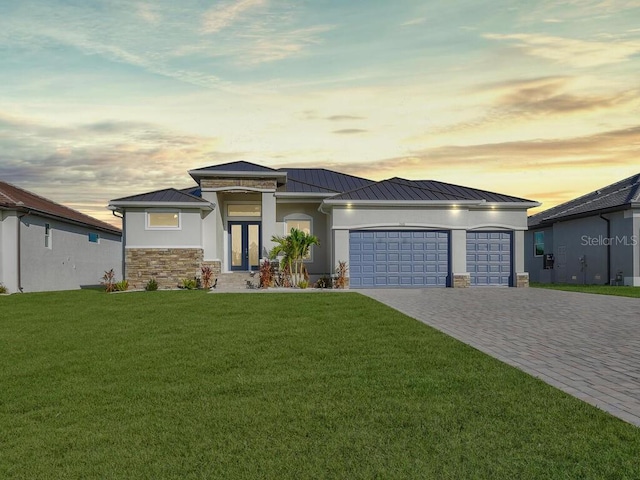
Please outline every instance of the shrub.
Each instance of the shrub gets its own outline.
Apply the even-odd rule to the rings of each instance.
[[[124,291],[128,290],[129,286],[127,279],[114,283],[115,289],[117,291]]]
[[[338,265],[336,269],[336,279],[334,283],[334,288],[343,289],[346,287],[347,278],[346,274],[348,270],[347,263],[346,261],[339,261]]]
[[[0,294],[4,294],[8,293],[7,287],[0,283]]]
[[[324,289],[333,287],[332,286],[332,282],[331,277],[327,276],[324,276],[317,280],[317,281],[314,286],[315,288],[319,288]]]
[[[181,280],[181,285],[178,286],[181,288],[190,290],[194,290],[198,288],[198,282],[196,278],[192,279],[188,279],[186,278]]]
[[[211,288],[212,284],[213,277],[213,273],[212,269],[208,266],[204,266],[202,267],[201,268],[201,277],[202,287],[207,290]]]
[[[105,273],[102,279],[101,285],[103,285],[105,289],[105,291],[109,293],[114,291],[116,290],[115,283],[115,274],[113,269],[108,270],[110,271],[105,271]]]
[[[275,280],[275,266],[278,264],[267,259],[265,259],[260,266],[259,277],[259,284],[260,288],[264,288],[273,287]]]
[[[148,291],[155,291],[158,289],[158,285],[157,281],[153,278],[151,278],[147,283],[145,286],[145,290]]]
[[[302,289],[306,289],[308,287],[309,283],[307,280],[303,280],[298,283],[298,287]]]

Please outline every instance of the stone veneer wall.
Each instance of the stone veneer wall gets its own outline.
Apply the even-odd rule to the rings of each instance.
[[[516,274],[516,287],[521,288],[525,287],[529,287],[529,274],[527,273],[520,273]]]
[[[192,279],[199,275],[203,257],[203,250],[198,248],[132,248],[125,251],[126,278],[132,289],[142,289],[152,277],[157,281],[159,288],[176,288],[184,278]]]
[[[221,274],[221,262],[216,260],[217,261],[202,261],[201,264],[202,267],[209,266],[211,269],[214,275],[216,276]]]
[[[226,177],[222,178],[217,178],[204,178],[200,180],[200,184],[201,188],[214,188],[237,187],[247,187],[263,189],[277,189],[277,183],[276,179],[266,178],[230,178]]]
[[[453,277],[452,287],[455,288],[466,288],[470,287],[470,275],[468,274],[454,274]]]

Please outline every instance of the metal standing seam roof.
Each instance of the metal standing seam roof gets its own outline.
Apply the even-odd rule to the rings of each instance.
[[[116,199],[111,201],[111,203],[118,202],[147,202],[170,203],[210,203],[200,197],[186,191],[187,189],[181,191],[174,188],[165,189]],[[199,187],[191,187],[192,191],[197,190],[199,193]]]
[[[429,180],[412,181],[396,177],[391,179],[374,183],[333,197],[329,200],[409,201],[449,201],[482,200],[490,202],[516,202],[529,203],[534,201],[467,187]]]
[[[549,224],[567,218],[591,213],[594,214],[602,211],[625,207],[633,203],[640,203],[640,173],[596,190],[577,198],[551,208],[531,216],[528,220],[528,226],[533,227],[545,224]]]
[[[243,161],[236,161],[223,164],[214,165],[191,170],[191,172],[214,172],[218,171],[229,172],[266,172],[273,173],[279,171],[274,169],[249,162]]]
[[[120,229],[112,225],[38,195],[5,182],[0,181],[0,208],[11,209],[9,210],[31,211],[45,215],[59,218],[86,226],[118,235],[122,234]]]
[[[286,192],[299,192],[340,193],[352,190],[375,183],[370,180],[355,176],[321,168],[282,168],[278,170],[287,174],[287,183],[284,187]]]

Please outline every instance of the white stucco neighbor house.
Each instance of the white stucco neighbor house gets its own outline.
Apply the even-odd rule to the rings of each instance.
[[[640,286],[640,173],[531,216],[528,221],[529,229],[526,235],[526,249],[525,264],[532,281],[547,283],[604,284]]]
[[[535,201],[434,181],[416,181],[394,178],[378,182],[320,168],[290,168],[274,169],[242,161],[195,169],[188,172],[197,185],[184,189],[168,189],[111,200],[110,208],[122,215],[125,247],[125,276],[133,285],[140,286],[153,277],[163,286],[173,287],[183,278],[194,278],[203,265],[211,266],[216,273],[257,270],[272,246],[272,235],[284,236],[294,227],[318,236],[321,246],[314,246],[306,265],[312,281],[320,276],[333,273],[338,261],[348,261],[350,288],[461,287],[481,285],[492,286],[528,286],[528,276],[524,264],[524,232],[527,227],[527,209],[540,205]]]
[[[98,285],[105,271],[112,268],[120,276],[122,261],[121,232],[118,228],[0,180],[0,281],[10,293],[77,289],[85,286]]]

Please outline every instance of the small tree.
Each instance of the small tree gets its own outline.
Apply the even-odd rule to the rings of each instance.
[[[276,244],[271,250],[269,254],[270,259],[274,259],[280,255],[284,256],[280,263],[284,270],[287,270],[298,280],[293,282],[295,284],[303,278],[304,272],[304,260],[309,254],[311,246],[316,245],[320,245],[318,238],[314,235],[309,234],[296,228],[292,228],[289,235],[284,237],[274,236],[270,240]]]

